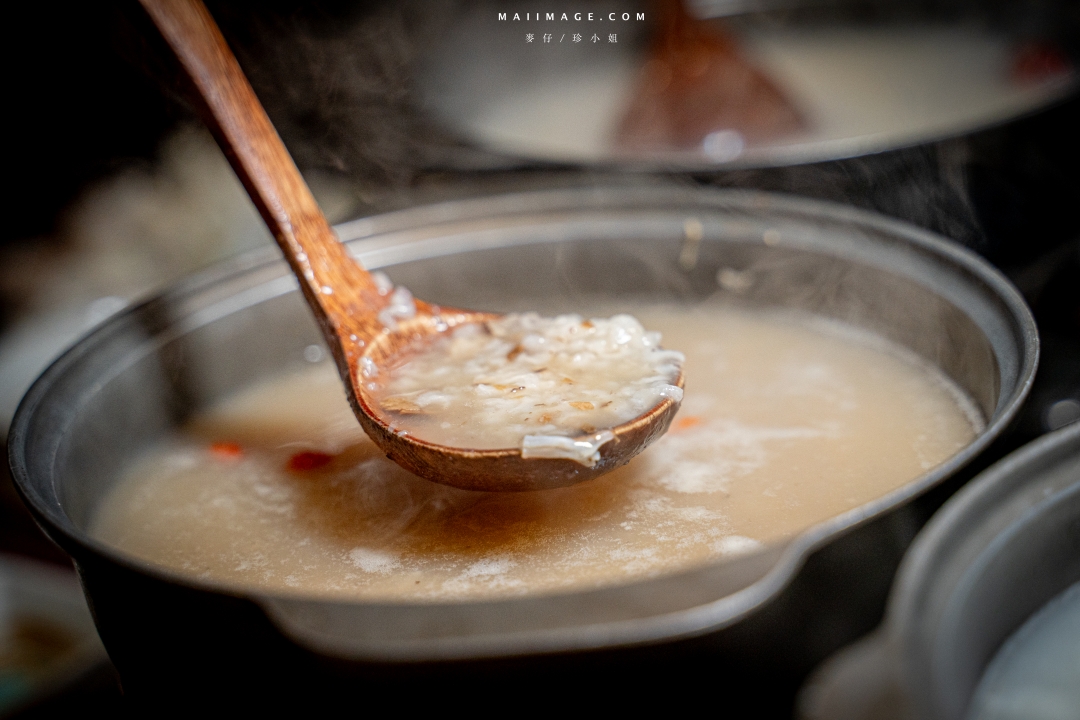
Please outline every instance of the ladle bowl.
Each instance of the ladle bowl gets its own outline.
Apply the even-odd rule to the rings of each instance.
[[[525,458],[520,448],[482,450],[441,445],[393,430],[366,386],[360,367],[366,360],[381,368],[392,364],[431,338],[471,323],[483,323],[496,315],[439,307],[417,299],[413,316],[388,324],[380,316],[391,300],[370,274],[343,249],[202,0],[140,0],[196,91],[196,103],[294,272],[336,362],[351,405],[362,427],[390,459],[426,479],[470,490],[497,491],[540,490],[566,486],[601,475],[625,463],[666,432],[679,404],[667,397],[641,415],[608,429],[614,437],[600,448],[598,461],[588,466],[563,458]],[[672,383],[682,388],[682,373]]]

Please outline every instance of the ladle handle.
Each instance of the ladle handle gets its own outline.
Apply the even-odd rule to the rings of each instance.
[[[209,12],[201,0],[139,0],[193,82],[207,122],[292,267],[309,302],[326,328],[327,322],[340,332],[334,313],[371,316],[383,302],[370,275],[352,259],[331,228]]]

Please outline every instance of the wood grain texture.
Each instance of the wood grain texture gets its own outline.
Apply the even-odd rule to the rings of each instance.
[[[341,366],[352,354],[338,341],[343,330],[360,328],[366,337],[382,329],[376,315],[386,302],[369,274],[353,261],[334,233],[205,6],[200,2],[189,0],[141,0],[145,8],[182,65],[198,93],[207,122],[286,257],[323,329]]]
[[[383,369],[424,344],[426,339],[464,324],[491,320],[497,315],[434,306],[417,299],[417,316],[397,323],[393,330],[384,326],[377,315],[388,303],[388,295],[349,254],[328,223],[202,0],[139,0],[193,82],[206,121],[284,253],[321,328],[345,384],[351,406],[366,433],[399,465],[430,480],[472,490],[515,491],[562,487],[603,474],[623,464],[666,431],[679,405],[668,398],[645,415],[612,429],[617,439],[602,446],[598,464],[591,469],[568,459],[522,459],[520,449],[480,450],[447,447],[399,434],[386,421],[357,371],[364,357]]]

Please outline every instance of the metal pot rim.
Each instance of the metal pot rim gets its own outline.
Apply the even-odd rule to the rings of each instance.
[[[1021,296],[999,272],[969,250],[925,230],[874,213],[834,203],[756,191],[669,187],[620,187],[529,192],[428,205],[352,221],[336,227],[340,237],[369,268],[384,266],[394,246],[393,233],[422,227],[445,228],[464,221],[543,217],[559,211],[612,210],[647,207],[787,213],[797,218],[858,226],[908,243],[967,272],[984,285],[1002,303],[1023,345],[1015,387],[1001,396],[984,432],[942,465],[871,502],[808,528],[785,543],[770,570],[749,587],[688,610],[649,617],[648,622],[624,621],[532,632],[513,638],[503,635],[437,646],[425,645],[424,658],[481,657],[643,644],[704,634],[734,623],[776,595],[788,585],[811,552],[829,541],[925,492],[974,458],[1009,425],[1031,386],[1038,357],[1038,336],[1034,321]],[[158,300],[193,297],[231,278],[263,268],[285,265],[273,247],[249,253],[190,277],[161,294],[135,305],[106,321],[60,357],[35,382],[19,406],[9,434],[9,458],[17,489],[44,529],[63,546],[80,548],[136,571],[173,583],[254,600],[280,623],[282,610],[296,598],[219,585],[183,576],[121,554],[79,530],[57,503],[49,503],[32,488],[27,469],[26,448],[34,411],[69,368],[104,343],[139,309]],[[374,653],[379,660],[415,660],[418,648],[394,647]],[[346,652],[328,637],[307,639],[334,654]],[[341,601],[304,600],[308,604],[339,605]],[[472,605],[518,601],[511,599],[466,603]],[[422,603],[444,607],[456,603]]]

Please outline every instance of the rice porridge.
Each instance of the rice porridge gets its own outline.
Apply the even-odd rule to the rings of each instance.
[[[199,415],[171,439],[137,461],[96,509],[91,535],[127,554],[188,575],[231,586],[312,596],[377,600],[476,599],[599,587],[686,569],[760,548],[888,493],[936,466],[970,443],[984,423],[970,401],[937,370],[869,333],[815,317],[761,313],[708,303],[697,308],[662,304],[629,308],[648,332],[662,332],[665,347],[685,354],[685,398],[669,432],[628,464],[600,478],[562,489],[519,493],[483,493],[452,488],[419,479],[384,457],[357,425],[333,366],[325,362],[251,386]],[[570,412],[550,421],[558,427],[580,427]],[[396,394],[422,406],[414,387]]]
[[[569,458],[592,468],[599,458],[598,448],[615,437],[608,430],[642,415],[667,399],[680,403],[684,392],[677,384],[684,356],[679,352],[660,348],[661,333],[646,331],[632,315],[587,320],[574,314],[545,319],[534,313],[512,313],[482,324],[465,325],[402,365],[382,373],[369,372],[376,400],[394,429],[440,445],[481,449],[521,448],[523,457]],[[381,374],[390,376],[380,384]]]

